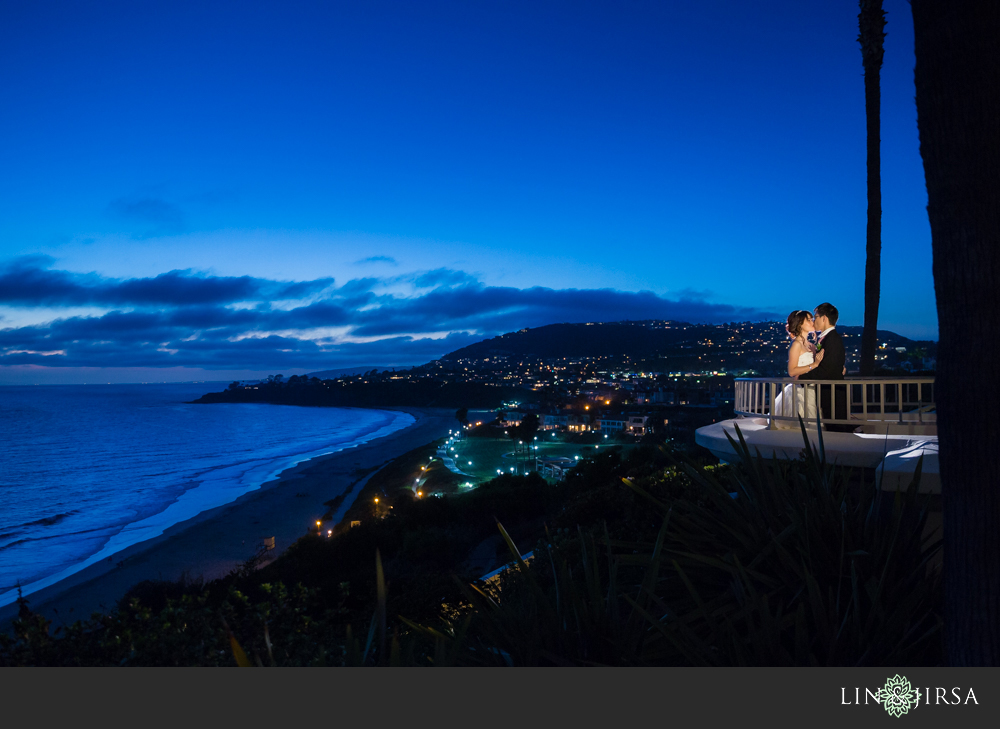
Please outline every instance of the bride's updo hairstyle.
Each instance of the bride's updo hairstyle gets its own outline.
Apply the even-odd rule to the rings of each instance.
[[[786,326],[786,330],[791,338],[796,338],[801,331],[804,322],[807,318],[811,318],[811,314],[807,311],[803,310],[795,310],[788,317]]]

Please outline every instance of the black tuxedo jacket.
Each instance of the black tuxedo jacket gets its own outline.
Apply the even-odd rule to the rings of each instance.
[[[825,353],[821,362],[816,368],[799,376],[799,380],[842,380],[845,361],[845,352],[842,338],[835,328],[822,339],[822,349]]]

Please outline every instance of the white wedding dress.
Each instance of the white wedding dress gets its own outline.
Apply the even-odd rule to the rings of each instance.
[[[774,405],[774,414],[779,417],[792,418],[794,420],[779,419],[775,421],[775,428],[799,428],[798,417],[802,417],[807,427],[816,421],[817,414],[816,399],[816,387],[811,385],[806,382],[785,385],[781,393],[776,397]],[[810,350],[801,354],[797,363],[798,367],[808,366],[814,363],[814,355]]]

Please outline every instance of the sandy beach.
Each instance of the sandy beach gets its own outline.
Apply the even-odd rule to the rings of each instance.
[[[176,580],[182,578],[211,580],[225,575],[252,556],[257,545],[266,537],[275,537],[275,557],[310,529],[328,508],[323,505],[355,484],[340,510],[346,509],[360,490],[373,470],[402,454],[445,435],[456,425],[453,409],[384,408],[407,411],[417,419],[415,423],[401,431],[340,452],[307,461],[281,473],[278,478],[228,504],[199,514],[168,529],[163,535],[128,548],[57,583],[27,596],[32,609],[54,620],[54,626],[89,617],[92,612],[114,609],[120,597],[133,585],[147,579]],[[17,613],[16,603],[0,608],[0,626],[5,626]],[[362,477],[359,471],[371,470]]]

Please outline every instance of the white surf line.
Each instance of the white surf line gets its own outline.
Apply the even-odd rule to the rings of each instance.
[[[274,468],[265,479],[256,478],[246,484],[231,489],[224,499],[217,498],[222,492],[217,489],[206,489],[209,500],[205,500],[199,490],[207,485],[203,481],[197,486],[181,493],[179,497],[160,511],[138,521],[124,525],[120,531],[112,535],[100,550],[77,563],[72,564],[57,572],[25,585],[21,585],[0,594],[0,608],[16,602],[20,592],[25,596],[58,583],[82,570],[134,545],[143,543],[161,536],[164,532],[195,517],[204,512],[231,504],[247,493],[259,490],[263,485],[275,481],[281,473],[301,463],[361,446],[405,429],[417,421],[412,415],[401,411],[387,411],[402,413],[412,421],[397,428],[391,428],[402,418],[394,418],[392,422],[356,440],[314,451],[291,456],[279,466]],[[176,516],[166,517],[168,513]]]

